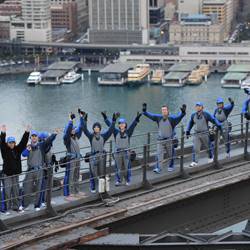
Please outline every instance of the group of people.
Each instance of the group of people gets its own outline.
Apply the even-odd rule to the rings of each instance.
[[[106,162],[107,154],[105,151],[105,144],[113,134],[115,145],[113,156],[115,163],[115,185],[130,185],[131,181],[131,158],[130,141],[134,131],[140,121],[142,114],[157,124],[158,128],[157,143],[157,159],[154,172],[160,174],[164,163],[168,160],[168,171],[174,171],[175,146],[173,140],[176,136],[176,128],[186,114],[186,104],[182,105],[178,114],[174,115],[170,114],[169,109],[167,105],[163,105],[161,109],[161,114],[153,114],[148,111],[148,106],[145,102],[142,106],[142,111],[137,113],[135,118],[129,126],[125,118],[121,118],[119,113],[114,113],[110,118],[105,111],[101,113],[105,123],[109,128],[105,131],[102,130],[102,125],[98,122],[94,123],[90,131],[88,127],[88,113],[79,109],[79,125],[75,126],[76,115],[72,113],[69,116],[69,120],[64,130],[63,141],[66,148],[66,163],[64,180],[63,185],[63,191],[65,198],[70,201],[83,197],[84,193],[80,191],[81,189],[80,180],[80,168],[83,157],[80,151],[79,141],[83,133],[89,141],[92,150],[87,155],[89,164],[90,184],[90,191],[93,193],[102,193],[109,190],[109,177],[106,172]],[[2,178],[3,182],[1,210],[5,212],[11,209],[20,212],[24,212],[24,207],[28,207],[30,200],[30,195],[35,196],[34,201],[34,209],[39,212],[41,206],[46,202],[46,192],[47,187],[46,174],[46,170],[53,167],[51,150],[55,139],[60,130],[56,128],[55,132],[50,135],[46,132],[39,133],[33,130],[28,126],[18,145],[14,137],[6,137],[6,125],[1,126],[1,137],[0,144],[3,161]],[[230,157],[230,125],[228,118],[234,107],[234,101],[228,97],[229,104],[225,105],[223,98],[218,98],[216,103],[217,105],[213,115],[206,111],[202,102],[195,103],[195,112],[192,114],[186,130],[186,136],[190,138],[192,129],[193,147],[192,161],[190,167],[198,166],[199,160],[199,155],[202,145],[207,148],[208,156],[208,162],[213,161],[213,153],[211,140],[209,134],[210,123],[217,127],[220,135],[224,140],[227,156]],[[20,194],[19,176],[22,172],[21,156],[26,157],[28,166],[23,183],[23,192]],[[249,97],[245,102],[243,106],[242,112],[247,120],[250,120],[250,94],[250,90],[245,90]],[[118,119],[118,127],[115,126]],[[167,154],[167,158],[163,157]]]

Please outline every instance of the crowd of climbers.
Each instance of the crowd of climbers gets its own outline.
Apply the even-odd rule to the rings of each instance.
[[[148,108],[146,102],[142,106],[142,112],[138,112],[135,118],[129,126],[125,119],[120,117],[120,113],[114,113],[110,118],[105,111],[101,113],[108,128],[104,133],[100,122],[93,123],[92,130],[88,129],[88,114],[79,109],[79,125],[75,126],[76,115],[72,113],[69,116],[69,120],[64,130],[63,141],[66,148],[66,155],[63,161],[66,165],[63,186],[63,191],[65,198],[70,201],[83,197],[85,194],[80,191],[80,167],[82,157],[80,151],[79,141],[83,133],[88,139],[92,150],[87,155],[89,165],[90,181],[90,190],[92,193],[108,191],[107,183],[109,180],[106,174],[106,162],[107,154],[105,151],[105,144],[113,134],[115,143],[115,148],[113,155],[115,162],[115,185],[130,185],[131,179],[131,159],[130,140],[136,127],[140,121],[142,115],[157,123],[158,128],[157,143],[157,159],[155,167],[153,171],[158,174],[161,173],[165,153],[167,155],[168,165],[168,171],[174,171],[174,164],[175,146],[173,142],[176,137],[175,128],[181,121],[186,114],[186,105],[183,104],[178,115],[171,115],[167,106],[163,105],[161,109],[161,114],[155,114],[148,112]],[[30,126],[27,127],[18,145],[14,137],[10,136],[6,138],[7,127],[2,124],[0,143],[3,165],[1,178],[2,182],[1,195],[1,211],[8,214],[11,209],[15,211],[22,212],[28,207],[31,200],[29,196],[32,196],[35,210],[39,211],[42,206],[46,206],[47,174],[48,169],[52,167],[56,159],[51,152],[53,144],[60,129],[56,129],[50,136],[48,132],[39,132],[32,130]],[[209,123],[212,123],[218,130],[220,137],[224,140],[227,157],[230,157],[230,139],[231,125],[228,118],[234,107],[234,101],[228,97],[229,104],[225,106],[223,98],[218,98],[216,103],[217,105],[213,115],[204,110],[204,104],[198,101],[195,105],[195,112],[192,114],[186,130],[186,135],[188,139],[191,135],[192,128],[193,148],[192,160],[190,167],[198,166],[198,157],[202,145],[206,147],[208,154],[208,162],[213,161],[213,147],[209,133]],[[27,171],[24,178],[22,192],[20,192],[19,177],[22,172],[22,168],[21,157],[27,157]],[[245,90],[249,97],[244,103],[242,112],[247,120],[250,120],[250,90]],[[115,126],[118,119],[118,127]]]

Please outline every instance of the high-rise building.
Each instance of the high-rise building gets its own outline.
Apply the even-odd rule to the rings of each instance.
[[[22,11],[21,4],[21,0],[6,0],[5,2],[0,4],[0,16],[8,16],[17,15],[17,16],[21,15]]]
[[[234,7],[233,0],[203,0],[203,3],[202,12],[207,15],[213,16],[218,19],[219,22],[224,25],[224,39],[227,39],[231,30],[234,17],[234,13],[233,11]]]
[[[179,19],[180,21],[182,16],[186,16],[194,14],[198,14],[201,13],[202,5],[202,0],[178,0],[178,9]]]
[[[106,43],[129,44],[135,43],[142,44],[147,44],[149,41],[149,0],[90,0],[89,3],[89,22],[90,26],[89,31],[89,37],[90,43]]]
[[[77,29],[78,33],[82,33],[86,32],[89,26],[89,9],[88,2],[92,2],[92,0],[75,0],[75,1],[77,4]]]
[[[42,41],[47,42],[52,40],[51,16],[50,5],[50,0],[22,0],[22,18],[12,18],[11,22],[10,33],[10,39],[18,39],[24,41]]]

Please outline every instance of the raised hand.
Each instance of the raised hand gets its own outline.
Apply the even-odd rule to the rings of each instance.
[[[27,125],[25,130],[26,132],[30,132],[32,127],[30,124],[28,125]]]
[[[2,125],[1,127],[1,131],[5,133],[6,133],[7,130],[6,125]]]
[[[186,113],[186,108],[187,108],[186,104],[183,104],[181,108],[180,109],[182,113]]]
[[[147,111],[147,103],[143,103],[142,107],[142,111],[145,112]]]
[[[140,117],[141,119],[142,113],[141,112],[137,112],[136,121],[139,122],[140,122]]]
[[[55,134],[58,134],[62,132],[62,129],[61,128],[57,128],[54,130]]]
[[[104,111],[100,113],[102,114],[100,115],[102,115],[104,120],[108,119],[107,118],[107,113],[108,112]]]
[[[73,121],[76,117],[75,114],[71,112],[69,116],[71,118],[69,119]]]
[[[233,106],[234,102],[232,98],[230,97],[229,96],[228,100]]]

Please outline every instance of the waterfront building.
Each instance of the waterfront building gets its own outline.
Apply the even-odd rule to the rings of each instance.
[[[148,44],[149,40],[149,0],[92,0],[89,3],[89,22],[90,26],[89,31],[89,37],[90,43],[104,43],[111,44],[115,43],[120,44],[131,44],[135,43],[142,44]]]
[[[81,34],[86,32],[89,27],[89,5],[88,7],[89,2],[91,2],[94,0],[75,0],[75,1],[77,4],[77,30],[78,34]]]
[[[203,14],[207,15],[212,16],[218,19],[218,20],[224,27],[224,39],[227,40],[229,36],[232,26],[234,18],[234,5],[233,0],[203,0],[202,11]]]
[[[8,16],[0,16],[0,40],[9,40],[10,36],[10,17]]]
[[[191,15],[186,17],[182,17],[181,22],[174,22],[170,24],[170,42],[185,43],[195,43],[193,42],[202,43],[211,43],[209,44],[219,43],[223,42],[223,27],[221,24],[213,22],[211,17],[199,14]]]
[[[22,17],[17,17],[11,18],[10,27],[10,40],[33,41],[39,41],[48,42],[52,41],[51,15],[50,6],[50,0],[22,0]]]

